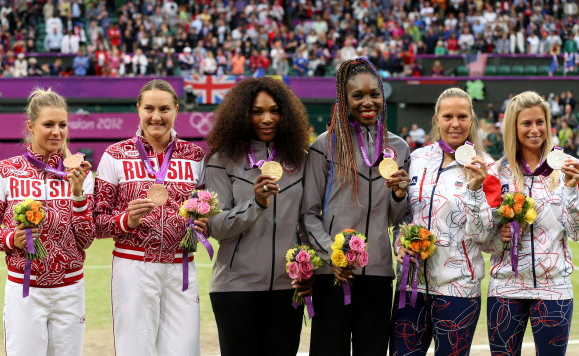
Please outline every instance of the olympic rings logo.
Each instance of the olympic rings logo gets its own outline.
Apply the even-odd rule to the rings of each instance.
[[[213,125],[213,120],[214,116],[213,112],[195,112],[190,114],[189,121],[190,125],[198,131],[203,136],[207,135],[210,131]]]

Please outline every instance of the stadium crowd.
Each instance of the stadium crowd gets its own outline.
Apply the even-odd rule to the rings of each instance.
[[[76,75],[126,76],[135,75],[246,74],[261,68],[272,74],[299,76],[333,75],[343,61],[365,55],[387,76],[440,75],[442,67],[422,69],[414,60],[417,54],[453,55],[478,52],[508,54],[548,54],[577,53],[579,45],[578,4],[573,0],[507,0],[497,1],[465,0],[411,0],[335,1],[271,0],[209,1],[137,0],[133,1],[95,0],[0,0],[0,47],[1,75],[8,77],[43,75],[65,76]],[[45,52],[68,54],[51,62],[40,65],[37,56]]]

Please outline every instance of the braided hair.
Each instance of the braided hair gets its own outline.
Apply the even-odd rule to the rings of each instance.
[[[348,60],[342,63],[336,75],[336,103],[327,135],[332,158],[330,165],[330,175],[333,176],[334,169],[341,184],[352,188],[356,201],[358,194],[357,163],[355,156],[355,146],[352,139],[352,128],[350,122],[346,88],[348,81],[355,76],[364,73],[368,73],[373,74],[376,78],[382,93],[383,103],[380,114],[379,119],[383,126],[382,138],[385,146],[388,142],[388,138],[386,120],[386,102],[384,98],[384,90],[382,80],[375,67],[364,57],[360,57],[353,60]],[[332,186],[329,186],[326,196],[328,197]],[[334,162],[340,162],[336,166]]]

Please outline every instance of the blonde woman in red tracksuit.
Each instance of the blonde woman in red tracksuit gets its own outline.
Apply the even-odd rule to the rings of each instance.
[[[135,136],[108,147],[100,161],[96,183],[96,196],[95,217],[97,229],[97,238],[114,238],[115,242],[112,274],[111,291],[116,355],[162,356],[171,355],[199,355],[199,295],[197,285],[196,269],[192,252],[183,256],[183,251],[177,247],[184,235],[187,222],[177,214],[181,205],[202,182],[204,154],[201,148],[194,144],[179,139],[173,127],[179,107],[176,93],[168,82],[156,79],[146,84],[140,91],[137,101],[140,126]],[[160,206],[153,206],[153,202],[145,197],[153,184],[162,185],[168,193],[168,200]],[[205,222],[196,221],[199,231],[205,230]],[[185,287],[184,275],[189,279]],[[184,256],[188,261],[183,264]]]
[[[81,355],[85,322],[85,305],[83,271],[84,251],[93,241],[94,226],[92,216],[92,204],[93,181],[90,171],[91,165],[85,161],[63,170],[62,160],[71,154],[67,147],[68,127],[67,103],[61,96],[51,90],[36,89],[30,96],[26,110],[28,116],[27,127],[29,134],[26,140],[29,144],[23,154],[0,162],[0,213],[3,217],[4,228],[0,231],[0,249],[6,253],[6,262],[8,269],[8,280],[5,288],[4,321],[6,354],[10,356]],[[13,207],[26,199],[31,199],[41,202],[47,216],[37,228],[32,229],[33,236],[40,238],[47,251],[47,257],[31,262],[29,284],[24,280],[25,266],[26,233],[22,225],[15,225]]]

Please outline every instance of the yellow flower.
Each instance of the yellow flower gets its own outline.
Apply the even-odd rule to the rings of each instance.
[[[188,217],[188,211],[183,205],[179,210],[179,215],[186,218]]]
[[[340,250],[345,242],[345,238],[343,234],[337,234],[334,242],[331,246],[332,250]]]
[[[526,200],[528,204],[529,208],[532,208],[536,206],[536,203],[532,197],[527,197]]]
[[[334,250],[331,257],[331,260],[333,264],[339,267],[345,267],[349,264],[344,254],[341,250]]]
[[[286,261],[288,261],[288,265],[293,257],[293,253],[294,255],[295,249],[293,248],[291,249],[289,249],[286,254]]]
[[[534,222],[537,216],[536,210],[532,208],[528,210],[524,218],[526,222],[530,224]]]

